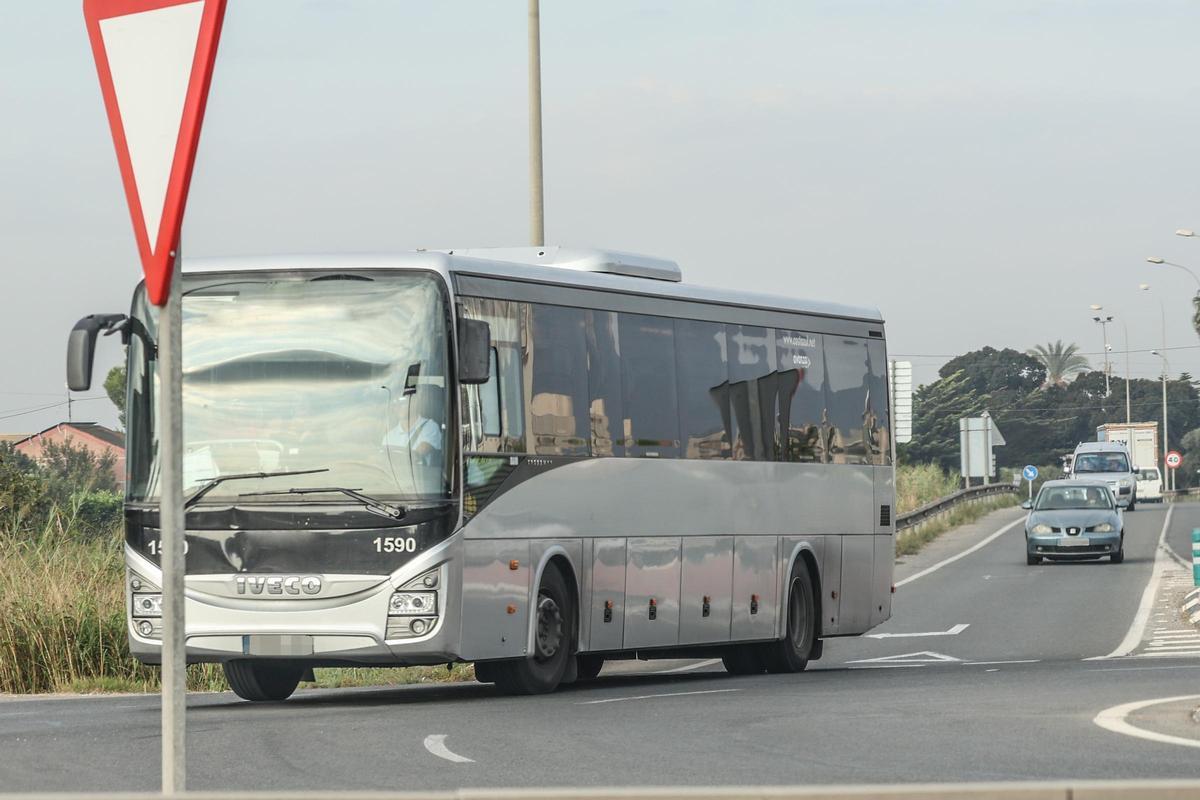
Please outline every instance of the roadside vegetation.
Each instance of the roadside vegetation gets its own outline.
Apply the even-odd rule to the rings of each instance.
[[[159,669],[142,665],[132,657],[127,646],[123,588],[122,500],[112,479],[111,463],[70,444],[51,447],[44,462],[36,464],[7,446],[0,446],[0,694],[123,692],[156,692],[159,688]],[[316,669],[314,686],[329,688],[474,680],[473,668],[467,664],[452,667]],[[187,674],[191,691],[222,691],[228,688],[219,666],[193,664]]]

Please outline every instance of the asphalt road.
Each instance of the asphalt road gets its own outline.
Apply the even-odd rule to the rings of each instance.
[[[801,675],[736,678],[707,661],[615,663],[597,682],[541,697],[509,698],[479,684],[301,692],[284,705],[250,705],[230,695],[194,695],[188,712],[190,789],[410,789],[501,786],[868,783],[1079,778],[1200,777],[1194,749],[1105,730],[1093,718],[1111,705],[1200,693],[1200,638],[1176,621],[1169,608],[1187,573],[1164,553],[1154,567],[1166,509],[1143,507],[1126,517],[1127,562],[1025,565],[1020,525],[993,536],[1019,515],[1011,509],[949,534],[898,566],[894,617],[866,638],[830,641],[823,659]],[[154,696],[0,700],[0,791],[156,789],[159,781],[158,701]],[[1200,504],[1175,506],[1165,543],[1190,563],[1190,530],[1200,526]],[[1190,736],[1186,702],[1137,712],[1148,720],[1169,714],[1174,735]],[[1158,596],[1145,591],[1155,574]]]

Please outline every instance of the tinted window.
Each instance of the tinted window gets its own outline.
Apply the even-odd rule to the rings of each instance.
[[[830,448],[832,461],[836,463],[871,463],[865,433],[866,424],[870,421],[871,412],[868,402],[870,373],[866,340],[842,337],[825,337],[826,395],[829,420],[833,427]]]
[[[773,329],[750,326],[728,325],[730,399],[733,415],[733,458],[741,460],[776,460],[776,421],[781,378],[776,369],[776,355]]]
[[[729,458],[731,424],[725,326],[716,323],[676,320],[675,331],[679,409],[683,455],[687,458],[712,459]]]
[[[618,329],[618,316],[615,312],[593,311],[585,311],[589,408],[592,454],[596,456],[624,456],[624,422],[621,397],[621,368]]]
[[[529,315],[528,357],[525,366],[532,389],[529,407],[532,427],[533,451],[538,454],[584,456],[589,454],[590,425],[588,414],[588,397],[587,356],[584,331],[584,313],[581,309],[534,304]]]
[[[826,462],[828,458],[833,427],[826,418],[824,353],[820,336],[798,331],[776,330],[777,359],[780,378],[780,404],[779,415],[782,440],[783,460],[795,462]]]
[[[673,324],[671,319],[622,313],[619,317],[619,346],[621,355],[622,395],[624,417],[623,434],[628,455],[654,457],[677,457],[679,452]]]
[[[872,463],[882,465],[889,464],[891,459],[889,402],[886,371],[887,365],[884,343],[880,341],[867,340],[869,367],[867,404],[870,415],[864,420],[865,438]]]

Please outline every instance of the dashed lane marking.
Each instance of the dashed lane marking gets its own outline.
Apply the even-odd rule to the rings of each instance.
[[[846,664],[864,664],[901,662],[906,663],[961,663],[962,659],[951,656],[930,651],[922,651],[911,653],[850,661]]]
[[[580,705],[590,705],[605,704],[624,701],[643,700],[674,697],[736,692],[741,691],[741,689],[731,688],[727,689],[703,690],[682,692],[666,693],[609,698],[581,702]]]
[[[450,751],[445,744],[446,734],[438,734],[425,737],[423,744],[426,750],[433,755],[453,763],[474,763],[474,760]]]

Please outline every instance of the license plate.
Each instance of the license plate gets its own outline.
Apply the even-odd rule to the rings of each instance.
[[[1072,537],[1060,539],[1059,545],[1065,547],[1086,547],[1090,545],[1090,540],[1086,537]]]

